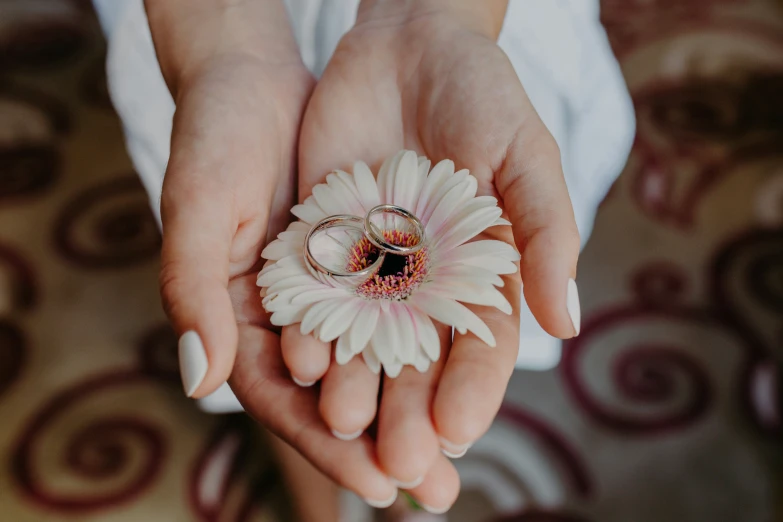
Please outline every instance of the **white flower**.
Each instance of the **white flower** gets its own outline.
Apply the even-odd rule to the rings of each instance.
[[[489,227],[510,224],[502,217],[496,199],[488,196],[476,197],[477,181],[467,170],[454,171],[454,162],[443,160],[430,171],[430,161],[410,151],[401,151],[383,163],[376,180],[365,162],[354,163],[353,175],[339,170],[327,176],[327,183],[314,186],[313,195],[291,210],[300,220],[292,224],[263,250],[262,257],[269,260],[258,277],[257,284],[266,289],[263,303],[274,325],[284,326],[300,323],[303,335],[312,334],[326,342],[336,341],[336,361],[343,365],[360,352],[372,371],[378,373],[382,366],[387,376],[396,377],[404,365],[413,365],[423,373],[440,355],[440,344],[432,318],[452,327],[461,333],[471,332],[490,346],[495,346],[495,338],[485,323],[462,303],[492,306],[510,315],[512,307],[497,288],[504,284],[500,275],[516,273],[519,255],[510,244],[494,240],[469,241]],[[425,247],[406,257],[388,254],[378,273],[356,289],[331,286],[314,278],[307,269],[303,256],[304,239],[311,226],[327,216],[349,214],[362,217],[373,207],[387,203],[397,205],[415,214],[425,227]],[[340,246],[338,254],[347,270],[356,271],[367,265],[379,254],[365,238]],[[400,245],[411,235],[401,228],[383,231],[387,240]]]

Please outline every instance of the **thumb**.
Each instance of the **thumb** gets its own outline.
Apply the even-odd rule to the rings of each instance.
[[[561,167],[559,147],[541,122],[536,128],[519,134],[509,147],[505,161],[496,179],[496,186],[511,220],[516,243],[521,255],[520,268],[526,302],[542,328],[552,335],[561,338],[569,338],[579,334],[581,316],[579,301],[575,280],[580,241],[573,210]]]
[[[237,341],[237,326],[227,287],[229,278],[231,241],[233,236],[230,197],[217,187],[206,187],[191,176],[183,183],[186,176],[177,176],[175,172],[168,172],[161,203],[163,227],[162,263],[160,279],[161,296],[165,310],[179,337],[179,355],[181,376],[185,393],[188,397],[200,398],[212,392],[228,379],[235,360]]]

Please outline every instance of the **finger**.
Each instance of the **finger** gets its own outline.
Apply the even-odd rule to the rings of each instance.
[[[441,514],[447,512],[458,498],[460,487],[459,475],[453,464],[445,456],[439,455],[429,470],[421,484],[409,492],[426,511],[435,514]]]
[[[497,345],[490,347],[471,333],[463,335],[456,333],[436,394],[433,407],[433,417],[444,453],[453,458],[461,457],[472,444],[488,430],[503,400],[508,382],[514,369],[519,346],[520,296],[520,282],[518,273],[503,277],[504,285],[500,290],[512,306],[509,315],[493,307],[468,306],[489,328],[495,337]],[[506,227],[495,227],[486,234],[487,238],[511,241],[511,231]]]
[[[228,288],[234,311],[236,322],[262,327],[274,331],[279,329],[270,323],[269,315],[263,308],[262,299],[259,298],[259,289],[256,283],[257,279],[257,273],[251,271],[250,273],[233,278],[229,281]]]
[[[558,145],[538,119],[536,124],[528,125],[508,148],[506,159],[496,178],[496,185],[512,223],[515,241],[521,254],[521,273],[526,301],[540,325],[551,335],[562,338],[569,338],[578,334],[580,319],[579,303],[575,281],[580,240],[569,195],[564,179]]]
[[[312,388],[301,388],[292,383],[279,355],[279,338],[272,332],[247,325],[240,325],[240,348],[230,383],[232,389],[247,412],[271,431],[294,447],[321,471],[341,485],[353,491],[373,506],[386,507],[392,504],[397,494],[397,488],[377,464],[373,443],[367,435],[352,441],[342,441],[334,437],[319,416],[317,392]]]
[[[379,459],[384,470],[394,479],[402,489],[410,489],[421,483],[433,462],[440,456],[440,447],[437,434],[432,420],[432,406],[436,388],[451,342],[450,328],[439,325],[439,333],[441,340],[441,358],[423,374],[413,367],[405,366],[397,378],[385,378],[380,409],[377,440]]]
[[[338,487],[333,481],[321,473],[297,451],[288,444],[270,433],[268,439],[275,458],[282,473],[288,493],[292,496],[291,506],[299,517],[295,519],[316,522],[331,522],[339,520],[340,506],[339,507],[340,493]]]
[[[229,194],[224,190],[206,190],[197,183],[189,184],[175,167],[171,167],[161,202],[163,240],[161,258],[160,290],[165,310],[180,338],[179,351],[181,375],[186,396],[200,398],[218,388],[228,377],[233,366],[236,349],[237,330],[231,300],[227,290],[231,241],[235,230],[231,222]]]
[[[345,440],[352,440],[360,436],[374,420],[377,409],[380,376],[372,372],[360,356],[355,356],[343,366],[333,361],[321,384],[320,409],[321,416],[337,438]]]
[[[322,341],[311,335],[305,335],[300,332],[300,325],[285,326],[282,331],[281,346],[283,359],[290,372],[291,377],[298,386],[307,387],[311,386],[321,379],[327,371],[330,363],[331,345]]]

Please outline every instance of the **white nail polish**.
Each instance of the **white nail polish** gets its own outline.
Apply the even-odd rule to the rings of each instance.
[[[567,310],[573,325],[575,332],[575,336],[579,336],[581,325],[581,310],[577,286],[574,279],[569,279],[567,287]]]
[[[378,509],[382,509],[390,507],[396,500],[398,495],[398,490],[395,489],[394,494],[389,499],[382,501],[378,501],[370,499],[365,499],[366,503],[371,506]]]
[[[344,441],[349,441],[357,439],[362,434],[364,430],[359,430],[353,433],[349,434],[344,434],[340,432],[333,429],[332,434],[337,438]]]
[[[301,387],[306,388],[313,386],[316,382],[317,381],[305,382],[300,380],[293,376],[292,377],[292,381],[293,379],[294,383]]]
[[[429,513],[436,515],[439,515],[444,514],[450,510],[451,506],[449,506],[445,508],[436,508],[428,506],[424,504],[419,504],[423,509]]]
[[[399,489],[409,490],[418,487],[423,481],[424,479],[423,475],[415,480],[408,482],[403,482],[396,479],[392,478],[392,480]]]
[[[208,370],[208,361],[202,341],[198,333],[192,330],[186,332],[180,337],[178,345],[178,351],[181,377],[183,385],[184,391],[187,397],[191,397],[201,384]]]
[[[460,458],[464,456],[473,444],[474,443],[468,443],[460,445],[454,444],[445,439],[441,437],[439,439],[442,453],[449,458],[454,459]]]

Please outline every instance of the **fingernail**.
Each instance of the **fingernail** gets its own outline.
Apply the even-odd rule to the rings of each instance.
[[[412,489],[418,487],[423,481],[425,477],[422,476],[410,482],[403,482],[396,479],[392,478],[392,480],[398,488],[403,489]]]
[[[370,499],[364,499],[366,503],[372,507],[379,509],[389,508],[396,500],[398,495],[398,490],[395,489],[394,493],[389,499],[382,501],[378,501]]]
[[[317,381],[306,382],[302,381],[294,376],[292,376],[292,379],[294,383],[301,387],[305,388],[313,386],[316,382]]]
[[[432,514],[439,515],[444,514],[450,510],[451,506],[445,507],[447,508],[436,508],[428,506],[424,504],[419,504],[424,510]]]
[[[186,332],[180,337],[178,345],[178,350],[180,369],[184,391],[187,397],[191,397],[201,384],[208,370],[208,361],[204,347],[201,339],[197,332],[191,330]]]
[[[460,458],[465,455],[470,448],[474,443],[468,443],[460,445],[456,445],[441,437],[440,439],[439,437],[441,448],[442,453],[449,458],[455,459]]]
[[[569,279],[567,287],[567,310],[573,325],[575,333],[575,337],[579,335],[581,326],[581,310],[577,286],[574,279]]]
[[[337,438],[344,441],[349,441],[353,440],[357,438],[362,434],[364,430],[359,430],[353,433],[349,434],[344,434],[336,430],[332,429],[332,434]]]

